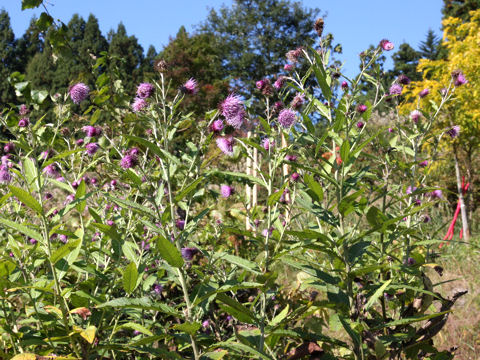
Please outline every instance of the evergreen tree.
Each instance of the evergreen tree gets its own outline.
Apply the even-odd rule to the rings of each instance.
[[[202,114],[206,111],[215,108],[228,91],[228,80],[225,80],[225,74],[222,65],[222,49],[217,42],[216,38],[206,34],[189,35],[183,26],[179,30],[175,38],[171,39],[168,45],[164,48],[159,57],[165,60],[168,64],[167,77],[172,79],[172,86],[175,91],[190,78],[194,78],[198,82],[199,92],[196,96],[190,96],[186,97],[182,105],[186,111],[193,111],[198,114]]]
[[[141,67],[141,71],[144,76],[148,75],[147,74],[151,76],[154,72],[154,61],[158,54],[154,46],[150,45],[147,51],[146,55],[144,59]]]
[[[421,74],[417,72],[417,68],[418,62],[420,58],[420,53],[413,48],[407,43],[402,43],[399,47],[398,51],[394,53],[392,57],[394,65],[393,69],[391,72],[391,78],[395,78],[402,74],[407,76],[411,81],[416,81],[421,79]]]
[[[442,9],[442,13],[444,18],[450,17],[461,18],[464,22],[469,21],[470,17],[469,12],[480,8],[480,0],[443,0],[444,4]]]
[[[2,105],[14,101],[16,97],[13,87],[9,83],[7,79],[11,72],[15,71],[17,66],[15,49],[16,45],[15,36],[10,23],[10,18],[8,14],[5,10],[1,10],[0,13],[0,87],[0,102]]]
[[[141,67],[143,60],[143,49],[135,36],[128,36],[124,25],[120,22],[116,32],[110,31],[108,35],[109,43],[109,53],[112,58],[110,66],[110,71],[116,72],[117,77],[122,80],[125,90],[130,93],[133,94],[138,83],[142,80]]]
[[[28,65],[28,64],[33,58],[37,53],[43,52],[44,44],[40,29],[36,26],[37,19],[34,15],[30,21],[29,27],[26,30],[22,37],[17,40],[16,53],[16,59],[17,63],[16,70],[24,74]]]
[[[431,29],[429,29],[426,36],[426,39],[420,43],[419,47],[419,51],[421,58],[425,58],[430,60],[434,60],[438,59],[441,51],[441,42],[439,37],[435,35],[434,31]]]
[[[233,78],[238,91],[244,94],[251,93],[254,88],[255,81],[267,76],[278,73],[286,61],[285,56],[286,52],[303,45],[312,44],[315,33],[312,26],[320,10],[303,8],[300,2],[295,2],[288,0],[235,0],[230,8],[223,6],[218,12],[212,9],[206,21],[201,27],[201,33],[210,34],[219,40],[222,51],[222,63],[225,69],[224,74]]]

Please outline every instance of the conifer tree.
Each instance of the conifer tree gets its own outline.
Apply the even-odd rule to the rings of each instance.
[[[15,100],[15,93],[12,86],[8,83],[7,79],[11,72],[15,71],[17,66],[15,49],[16,47],[16,42],[14,33],[11,27],[9,14],[5,10],[1,10],[0,13],[0,86],[0,104],[6,104]]]

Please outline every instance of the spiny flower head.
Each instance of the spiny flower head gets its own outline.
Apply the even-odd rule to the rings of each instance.
[[[210,128],[212,132],[217,132],[217,133],[223,130],[224,126],[223,121],[219,119],[220,120],[216,120],[211,124]]]
[[[194,256],[200,251],[197,248],[193,247],[185,247],[181,249],[181,254],[183,258],[187,261],[192,261]]]
[[[280,76],[274,83],[273,87],[277,90],[280,90],[283,86],[285,82],[285,80],[283,76]]]
[[[102,131],[102,129],[101,128],[97,128],[93,126],[89,125],[82,127],[82,129],[88,137],[93,137],[101,135]]]
[[[402,74],[398,76],[397,80],[399,84],[406,85],[410,84],[411,81],[406,75]]]
[[[430,93],[430,89],[428,88],[423,89],[421,92],[420,90],[419,96],[420,98],[424,98],[425,97]]]
[[[220,105],[222,115],[225,117],[227,123],[236,129],[239,129],[243,123],[245,114],[245,111],[243,106],[243,102],[239,96],[234,94],[230,94]]]
[[[127,169],[132,168],[138,164],[138,159],[136,155],[128,154],[121,159],[120,164],[121,167],[126,170]]]
[[[185,82],[182,86],[181,89],[184,93],[192,95],[197,93],[198,91],[198,86],[197,81],[193,78],[191,78]]]
[[[233,147],[234,141],[233,137],[218,137],[216,140],[217,145],[222,152],[226,155],[228,156],[232,156],[233,154]]]
[[[456,125],[451,128],[451,129],[447,131],[447,134],[451,136],[452,139],[456,138],[459,134],[460,130],[460,126]]]
[[[99,145],[98,144],[93,142],[86,145],[86,152],[89,156],[93,156],[98,150],[99,149]]]
[[[422,115],[422,113],[418,110],[414,110],[410,113],[410,117],[414,123],[417,123],[420,118]]]
[[[324,29],[324,22],[323,18],[319,18],[315,21],[314,25],[314,29],[317,33],[319,37],[321,37]]]
[[[364,104],[359,104],[357,107],[357,111],[360,113],[364,113],[368,109],[366,105]]]
[[[18,125],[20,127],[26,127],[28,126],[30,122],[28,117],[24,117],[19,120]]]
[[[54,163],[47,165],[43,170],[43,172],[47,175],[52,177],[56,177],[58,176],[58,172],[57,167],[55,163]]]
[[[8,172],[8,167],[4,165],[1,165],[0,168],[0,184],[6,184],[10,182],[12,178],[12,177],[9,171]]]
[[[139,98],[143,99],[148,98],[153,94],[155,89],[153,85],[149,83],[142,83],[138,85],[136,93]]]
[[[302,47],[296,48],[298,49],[288,51],[286,54],[287,59],[293,63],[297,63],[299,59],[303,52],[303,48]]]
[[[349,85],[348,85],[347,81],[343,81],[341,84],[341,88],[344,90],[348,89]]]
[[[389,91],[389,95],[399,95],[401,94],[403,89],[402,85],[395,83],[390,87]]]
[[[19,109],[19,114],[22,116],[27,115],[30,111],[26,105],[24,104],[22,104]]]
[[[231,186],[227,185],[221,185],[221,189],[220,190],[223,198],[228,198],[232,195],[234,190]]]
[[[284,66],[284,70],[288,72],[292,71],[294,69],[294,65],[290,64],[285,64]]]
[[[360,120],[357,124],[357,128],[362,129],[364,127],[364,123],[361,121]]]
[[[295,110],[299,109],[304,103],[305,101],[305,95],[302,93],[297,93],[291,103],[291,108]]]
[[[69,94],[72,100],[75,104],[79,104],[80,103],[87,98],[90,91],[90,89],[86,84],[82,83],[78,83],[69,88]]]
[[[282,110],[279,114],[278,119],[279,124],[284,128],[289,128],[293,125],[294,125],[297,119],[296,118],[296,113],[291,109],[287,108]]]
[[[144,99],[140,98],[135,98],[134,101],[131,106],[134,112],[139,112],[145,109],[148,105],[148,104]]]
[[[380,46],[381,46],[383,50],[388,51],[393,50],[394,46],[394,44],[388,40],[386,39],[384,39],[380,41]]]
[[[452,72],[452,77],[454,81],[454,85],[457,87],[465,84],[468,82],[464,75],[460,70],[455,70],[457,71]]]
[[[10,143],[12,142],[5,144],[3,150],[5,153],[9,153],[14,151],[15,147],[14,143]]]
[[[274,146],[275,142],[272,140],[271,142],[269,138],[265,138],[265,140],[264,138],[262,142],[262,146],[265,150],[269,151],[268,150]]]

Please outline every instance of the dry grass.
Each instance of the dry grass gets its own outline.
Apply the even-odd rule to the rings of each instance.
[[[471,241],[472,246],[461,244],[450,244],[445,250],[445,255],[441,264],[444,268],[444,276],[433,278],[438,282],[458,279],[441,285],[441,293],[448,296],[461,289],[467,289],[468,293],[457,301],[449,318],[447,323],[443,329],[436,337],[435,343],[442,349],[448,349],[454,346],[458,347],[455,358],[461,360],[471,360],[480,359],[480,266],[479,262],[480,256],[480,238],[475,238]]]

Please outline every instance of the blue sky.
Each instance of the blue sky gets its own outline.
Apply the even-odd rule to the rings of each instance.
[[[334,35],[336,43],[342,43],[344,53],[339,57],[345,64],[344,70],[347,75],[354,75],[358,68],[358,54],[372,44],[377,44],[383,37],[391,40],[397,47],[404,41],[416,48],[430,27],[440,36],[442,0],[301,0],[305,7],[318,7],[326,17],[326,30]],[[46,0],[47,6],[52,16],[67,23],[74,13],[78,13],[86,19],[91,12],[97,17],[102,31],[105,35],[112,28],[116,29],[119,22],[123,21],[129,35],[135,35],[145,50],[152,44],[159,51],[168,43],[169,37],[175,35],[180,26],[184,25],[188,31],[193,31],[196,25],[204,20],[208,13],[208,8],[219,8],[222,4],[230,5],[232,0],[116,0]],[[40,14],[38,10],[21,11],[21,0],[0,0],[0,8],[7,10],[10,15],[13,29],[17,37],[21,36],[27,27],[33,14]],[[391,66],[390,53],[387,62],[387,68]]]

